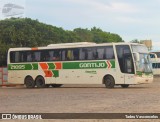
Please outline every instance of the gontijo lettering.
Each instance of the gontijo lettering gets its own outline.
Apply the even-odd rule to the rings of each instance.
[[[97,68],[101,68],[105,67],[105,63],[80,63],[79,66],[81,68],[93,68],[91,67]]]

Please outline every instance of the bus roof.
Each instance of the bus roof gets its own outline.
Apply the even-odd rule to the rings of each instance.
[[[22,47],[14,48],[10,48],[9,51],[13,51],[26,50],[36,50],[43,49],[41,50],[46,49],[55,49],[68,48],[83,47],[87,47],[100,46],[104,46],[119,45],[125,45],[123,44],[132,45],[143,45],[145,44],[131,43],[122,42],[116,43],[102,43],[98,44],[93,42],[77,42],[75,43],[65,43],[55,44],[51,44],[47,46],[41,47],[32,47],[34,48],[30,47]]]
[[[48,47],[54,47],[67,46],[73,46],[86,45],[96,45],[96,43],[92,42],[78,42],[74,43],[66,43],[52,44],[48,45]]]

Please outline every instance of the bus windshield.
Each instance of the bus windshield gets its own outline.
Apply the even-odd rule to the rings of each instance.
[[[134,52],[138,52],[140,57],[140,60],[138,62],[134,62],[137,64],[135,64],[136,66],[136,70],[144,73],[148,73],[152,72],[151,65],[151,63],[149,61],[149,53],[147,47],[146,47],[142,45],[132,45],[132,51]]]
[[[146,72],[152,72],[151,67],[151,63],[149,61],[148,54],[144,53],[140,53],[140,61],[136,63],[137,67],[137,71]]]

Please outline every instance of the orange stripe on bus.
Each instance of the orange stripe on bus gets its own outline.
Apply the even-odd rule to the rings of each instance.
[[[62,69],[62,63],[58,63],[60,62],[56,63],[55,62],[56,68],[57,69]]]
[[[46,77],[52,77],[53,75],[52,71],[46,70],[45,72],[44,70],[45,76]]]
[[[35,48],[31,48],[31,50],[38,50],[38,48],[34,47]]]
[[[48,63],[40,63],[41,68],[44,70],[48,69],[49,68],[47,64]]]

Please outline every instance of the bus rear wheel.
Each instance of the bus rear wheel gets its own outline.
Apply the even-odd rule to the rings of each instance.
[[[34,88],[35,87],[35,83],[32,77],[30,76],[29,76],[25,78],[25,84],[26,88]]]
[[[121,87],[124,88],[128,88],[129,86],[129,84],[121,84]]]
[[[61,87],[63,85],[61,84],[52,84],[51,86],[55,88]]]
[[[43,88],[47,85],[45,85],[45,81],[43,77],[42,76],[38,76],[35,81],[36,83],[37,88]]]
[[[114,88],[115,84],[115,81],[113,77],[111,76],[106,76],[104,79],[104,83],[107,89],[108,88]]]

